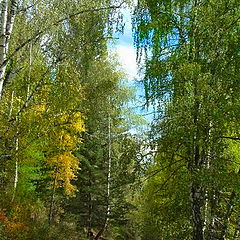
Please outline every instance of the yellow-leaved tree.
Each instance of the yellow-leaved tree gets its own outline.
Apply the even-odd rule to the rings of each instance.
[[[64,192],[68,195],[72,195],[76,187],[71,184],[71,180],[76,178],[75,174],[79,168],[79,159],[74,156],[72,152],[76,149],[78,143],[82,142],[79,134],[80,133],[85,131],[84,127],[83,118],[81,113],[74,113],[69,115],[65,114],[56,119],[55,125],[58,126],[54,128],[52,132],[51,144],[52,148],[49,153],[49,158],[47,159],[47,163],[50,168],[50,174],[53,179],[53,189],[60,187],[64,188]]]

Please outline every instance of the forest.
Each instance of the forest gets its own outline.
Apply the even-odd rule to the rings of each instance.
[[[240,0],[41,0],[0,0],[0,240],[236,240],[240,239],[240,45]],[[117,44],[116,36],[124,33],[124,12],[127,8],[131,13],[130,19],[139,74],[134,87],[128,83],[128,76],[122,67],[118,57],[110,48],[111,44]],[[140,112],[134,110],[135,103],[141,101],[142,110],[155,113],[146,121]],[[145,98],[139,100],[136,91],[141,91]]]

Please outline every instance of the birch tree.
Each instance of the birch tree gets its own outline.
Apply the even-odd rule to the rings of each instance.
[[[18,2],[17,0],[12,0],[10,1],[4,0],[0,2],[1,6],[1,28],[0,33],[1,31],[0,48],[0,97],[2,96],[4,80],[5,80],[6,67],[7,63],[7,55],[9,50],[9,46],[10,38],[12,34],[16,13]]]
[[[236,118],[236,105],[232,104],[239,98],[238,93],[239,86],[235,78],[239,73],[236,67],[237,55],[237,33],[239,29],[239,3],[235,1],[212,1],[206,2],[198,1],[139,1],[134,20],[136,45],[140,56],[145,52],[145,76],[143,80],[145,88],[147,101],[157,101],[160,115],[154,132],[160,135],[158,142],[158,150],[161,157],[157,158],[157,165],[166,162],[169,170],[169,176],[164,175],[159,167],[159,177],[164,176],[162,186],[157,186],[164,189],[179,177],[178,173],[184,171],[187,179],[188,192],[190,201],[186,198],[180,202],[189,207],[187,213],[191,212],[191,225],[193,230],[190,236],[195,240],[214,238],[221,236],[221,225],[227,218],[219,214],[220,202],[223,198],[230,204],[232,196],[220,194],[228,184],[229,179],[220,185],[221,174],[227,174],[229,170],[228,160],[224,154],[227,150],[226,143],[222,136],[234,135],[230,119]],[[172,232],[169,228],[171,239],[178,238],[177,232]],[[177,203],[177,199],[170,198],[173,202]],[[231,55],[232,62],[227,61]],[[236,171],[234,175],[238,179]],[[216,217],[216,211],[220,216]],[[229,105],[233,106],[231,111]],[[179,162],[180,166],[174,163]],[[231,93],[227,89],[231,88]]]
[[[16,17],[10,19],[12,2],[3,0],[3,9],[7,9],[1,16],[7,15],[6,32],[2,39],[7,43],[4,47],[4,65],[2,89],[0,122],[1,120],[1,156],[0,160],[1,172],[1,211],[7,210],[4,214],[8,220],[1,222],[6,235],[16,239],[19,239],[18,222],[30,229],[33,225],[38,226],[32,233],[25,229],[26,236],[21,237],[36,239],[37,231],[45,233],[40,236],[45,239],[51,238],[51,233],[60,239],[62,235],[54,233],[54,229],[58,225],[56,220],[61,214],[63,202],[75,193],[76,188],[73,181],[78,173],[79,158],[74,155],[76,150],[81,144],[81,136],[83,129],[83,121],[82,116],[87,113],[87,104],[83,104],[83,100],[87,94],[83,92],[84,83],[90,79],[94,79],[97,73],[91,74],[91,68],[95,67],[95,63],[106,50],[106,38],[110,36],[112,30],[110,26],[115,20],[111,14],[121,6],[110,1],[98,2],[86,1],[86,5],[75,1],[48,1],[22,1],[14,8]],[[107,72],[102,71],[110,88],[114,82],[109,80]],[[47,215],[50,225],[45,232],[46,223],[45,219]],[[107,34],[105,31],[108,23],[109,30]],[[37,213],[41,209],[42,215]],[[59,233],[62,229],[57,227]],[[10,28],[7,23],[12,23]],[[7,228],[9,222],[9,234]]]

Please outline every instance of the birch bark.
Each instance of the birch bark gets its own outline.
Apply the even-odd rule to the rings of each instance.
[[[207,189],[205,191],[205,197],[204,212],[204,216],[203,231],[203,235],[204,239],[208,239],[208,235],[210,235],[209,228],[211,225],[211,220],[212,218],[211,213],[210,199],[211,195]],[[205,166],[204,166],[207,171],[209,171],[210,167],[211,151],[210,143],[211,141],[212,123],[210,120],[209,124],[208,129],[206,133],[207,134],[206,141],[206,152],[204,158]]]
[[[7,0],[3,0],[1,3],[1,24],[0,35],[1,33],[0,40],[0,99],[2,95],[2,93],[4,80],[4,76],[6,69],[6,67],[4,63],[6,59],[6,31],[7,21],[8,9],[8,5]]]
[[[12,0],[9,2],[6,0],[2,0],[1,3],[1,18],[0,39],[0,98],[1,98],[3,91],[5,72],[6,74],[7,57],[9,46],[9,42],[12,32],[15,18],[16,14],[17,4],[17,0]]]
[[[108,120],[108,143],[109,141],[108,146],[109,144],[108,149],[108,169],[107,186],[107,202],[108,200],[107,213],[106,223],[105,225],[107,226],[109,219],[111,209],[110,204],[110,195],[111,179],[111,170],[112,166],[111,168],[112,163],[111,152],[111,118],[109,113]]]
[[[16,158],[15,163],[15,168],[14,181],[13,190],[12,203],[14,200],[16,195],[16,191],[18,182],[18,177],[19,167],[18,158]],[[19,140],[17,136],[16,138],[15,145],[15,149],[16,155],[17,155],[19,148]],[[18,131],[17,134],[15,135],[18,135]]]
[[[16,158],[15,165],[15,171],[14,178],[13,191],[12,202],[14,201],[15,197],[16,191],[18,180],[18,161]],[[14,96],[15,92],[13,91],[12,90],[11,99],[9,113],[8,117],[10,121],[12,114],[13,110],[13,106]],[[15,151],[16,155],[19,149],[19,141],[18,137],[17,137],[16,137],[15,144]],[[16,134],[16,136],[17,136],[18,135],[18,131]],[[17,118],[16,120],[18,120]]]

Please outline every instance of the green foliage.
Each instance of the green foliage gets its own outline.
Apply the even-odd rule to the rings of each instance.
[[[239,144],[230,142],[238,139],[231,136],[238,136],[237,118],[238,114],[239,88],[239,69],[236,64],[239,58],[239,43],[237,39],[239,34],[239,1],[172,1],[144,0],[139,2],[135,12],[134,19],[135,43],[140,57],[144,58],[145,75],[143,80],[147,101],[155,103],[159,110],[159,116],[154,125],[154,131],[158,153],[155,157],[155,163],[152,177],[150,168],[149,179],[141,195],[143,199],[143,207],[145,211],[141,212],[143,227],[143,239],[154,230],[164,239],[205,239],[233,237],[237,219],[230,208],[239,209],[233,203],[238,195],[239,176],[238,171],[238,155],[234,148]],[[160,197],[154,192],[161,191]],[[220,223],[213,223],[217,218]],[[227,141],[225,137],[229,137]]]
[[[107,38],[112,36],[113,26],[120,18],[116,16],[118,3],[113,7],[114,1],[60,1],[51,1],[21,1],[14,24],[14,30],[11,36],[7,69],[4,91],[0,107],[0,139],[1,143],[0,152],[0,238],[13,239],[67,239],[79,239],[85,230],[79,226],[79,216],[71,214],[65,207],[70,201],[77,202],[81,191],[89,192],[94,191],[96,195],[102,191],[97,207],[100,211],[99,215],[103,224],[106,213],[105,201],[106,197],[106,179],[107,133],[106,129],[108,116],[111,115],[112,124],[116,126],[114,134],[119,135],[127,131],[128,127],[123,119],[121,107],[129,100],[128,88],[120,83],[124,77],[123,73],[117,70],[116,64],[107,55]],[[88,173],[84,166],[85,162],[93,172],[92,181],[99,185],[99,189],[92,190],[80,179],[85,179]],[[86,139],[93,133],[98,141]],[[88,154],[95,158],[89,159]],[[82,154],[83,148],[87,153]]]

